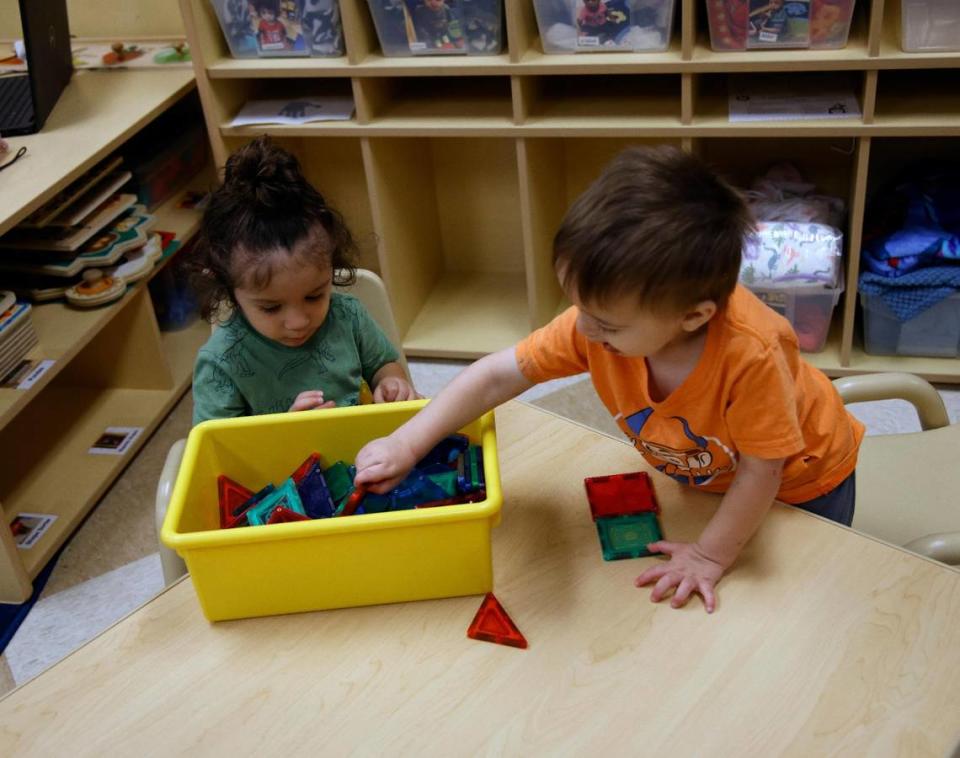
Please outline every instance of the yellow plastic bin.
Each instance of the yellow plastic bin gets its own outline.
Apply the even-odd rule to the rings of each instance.
[[[221,473],[253,490],[284,481],[310,453],[319,452],[327,465],[337,460],[352,462],[360,448],[371,439],[388,434],[416,413],[427,401],[406,402],[211,421],[198,425],[190,433],[161,533],[162,542],[184,558],[205,615],[211,621],[484,593],[493,590],[491,528],[498,524],[502,502],[493,414],[489,413],[460,430],[483,447],[487,499],[477,503],[232,529],[219,529],[217,478]]]

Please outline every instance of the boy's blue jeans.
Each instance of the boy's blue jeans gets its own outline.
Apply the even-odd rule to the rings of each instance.
[[[839,485],[829,493],[804,503],[796,504],[797,507],[847,526],[851,525],[854,516],[855,500],[855,478],[856,472],[854,471]]]

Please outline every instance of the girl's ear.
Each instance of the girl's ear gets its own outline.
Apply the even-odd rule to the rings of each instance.
[[[711,300],[705,300],[698,303],[694,306],[686,311],[681,318],[681,328],[690,333],[697,331],[711,320],[718,310],[715,302]]]

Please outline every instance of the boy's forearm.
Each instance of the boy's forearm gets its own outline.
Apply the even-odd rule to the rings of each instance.
[[[417,459],[421,458],[442,438],[454,432],[483,414],[528,389],[532,384],[520,371],[517,365],[514,351],[512,347],[484,357],[466,368],[418,414],[391,435],[400,438],[414,453]]]
[[[724,496],[719,509],[701,533],[698,544],[702,551],[713,560],[727,568],[732,565],[743,548],[759,527],[770,508],[781,485],[783,460],[765,460],[743,455],[738,471],[730,488]]]

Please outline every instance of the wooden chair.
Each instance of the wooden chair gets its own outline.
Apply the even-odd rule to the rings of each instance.
[[[349,287],[337,288],[337,291],[353,295],[362,303],[393,345],[399,348],[401,343],[392,308],[383,282],[376,273],[363,269],[358,269],[355,283]],[[156,496],[156,525],[158,537],[165,516],[184,451],[186,440],[179,440],[170,447],[159,481]],[[177,553],[160,543],[158,538],[160,556],[165,584],[169,584],[186,573],[186,566]],[[405,356],[400,350],[399,362],[409,377],[409,370]]]
[[[929,383],[910,373],[884,373],[836,379],[834,383],[845,403],[893,399],[902,399],[912,404],[918,413],[922,432],[869,436],[864,439],[857,469],[857,503],[852,528],[936,560],[953,565],[960,565],[960,481],[958,459],[960,452],[960,425],[951,425],[941,396]]]

